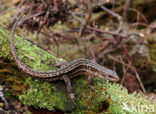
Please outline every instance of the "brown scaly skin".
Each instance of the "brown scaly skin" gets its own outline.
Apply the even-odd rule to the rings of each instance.
[[[105,79],[113,81],[118,81],[119,79],[118,75],[113,71],[98,64],[90,60],[86,59],[77,59],[70,62],[56,70],[48,71],[40,72],[42,71],[36,71],[30,68],[21,61],[18,56],[15,49],[14,42],[14,35],[15,29],[18,23],[22,16],[22,14],[17,20],[13,26],[11,33],[11,52],[14,60],[17,65],[18,68],[20,69],[25,73],[31,76],[32,77],[40,79],[44,79],[49,81],[58,80],[63,80],[65,81],[67,85],[67,89],[69,97],[73,100],[74,98],[74,96],[71,91],[72,88],[70,82],[69,78],[72,78],[76,76],[81,74],[82,75],[93,76],[101,79]]]

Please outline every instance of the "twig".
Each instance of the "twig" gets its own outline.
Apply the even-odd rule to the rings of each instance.
[[[126,77],[126,74],[127,70],[126,70],[124,62],[121,56],[120,55],[120,59],[123,69],[123,74],[120,84],[124,84],[123,83]]]
[[[99,2],[98,1],[99,6],[105,11],[118,19],[119,23],[119,27],[118,28],[116,31],[116,33],[119,33],[122,29],[123,24],[122,17],[118,14],[110,10],[105,7]]]
[[[148,22],[148,21],[144,15],[138,10],[133,8],[130,8],[127,10],[132,11],[133,11],[137,13],[141,16],[142,16],[142,17],[147,24]]]
[[[91,54],[93,58],[93,62],[94,60],[96,63],[97,59],[98,58],[96,58],[94,50],[92,45],[90,41],[90,37],[91,38],[95,36],[95,33],[93,33],[89,34],[86,38],[88,43],[90,47],[89,48]]]
[[[98,1],[98,5],[105,11],[113,16],[118,18],[120,21],[121,17],[119,14],[118,14],[110,10],[105,7],[99,2]]]
[[[53,3],[55,8],[57,12],[59,11],[57,5],[56,0],[53,0]]]
[[[133,68],[136,76],[142,89],[145,95],[147,93],[144,87],[142,82],[141,81],[140,77],[135,67]]]
[[[26,21],[27,20],[33,18],[35,21],[36,18],[35,17],[40,15],[44,13],[45,12],[40,12],[40,13],[32,15],[23,19],[19,22],[19,26],[20,25]]]
[[[134,66],[130,66],[130,67],[135,73],[137,80],[138,80],[141,87],[144,93],[145,95],[146,93],[146,91],[144,87],[142,82],[141,81],[140,77],[135,67]],[[129,67],[129,65],[125,63],[123,63],[117,59],[110,55],[108,55],[106,56],[113,60],[126,66]]]
[[[92,27],[88,25],[85,27],[91,30],[95,30],[94,31],[107,34],[112,35],[118,36],[122,38],[124,38],[128,37],[132,35],[135,35],[141,37],[138,33],[133,33],[123,34],[115,33],[117,32],[106,31],[96,28]],[[72,12],[70,12],[73,17],[74,18],[78,21],[83,25],[85,25],[85,23]]]
[[[131,1],[132,0],[126,0],[126,1],[123,14],[123,22],[127,22],[127,17],[126,19],[127,15],[127,12],[129,8]]]

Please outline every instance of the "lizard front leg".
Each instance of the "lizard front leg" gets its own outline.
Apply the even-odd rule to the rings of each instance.
[[[76,99],[73,93],[72,92],[72,88],[71,83],[69,78],[65,75],[64,77],[63,75],[63,80],[64,80],[67,86],[68,97],[69,96],[70,97],[74,104],[75,104],[75,101],[73,100],[77,100]]]
[[[74,100],[76,99],[73,93],[72,92],[72,88],[71,83],[69,78],[65,75],[64,77],[63,75],[63,80],[64,80],[67,86],[68,98],[69,96],[74,104],[75,104]],[[56,65],[57,66],[61,68],[63,68],[66,64],[67,66],[67,62],[65,61],[61,62],[55,61]]]
[[[95,88],[92,84],[92,81],[94,77],[92,76],[88,76],[87,81],[89,86],[91,90],[95,90]]]

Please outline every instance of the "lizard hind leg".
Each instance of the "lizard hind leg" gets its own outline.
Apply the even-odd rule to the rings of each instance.
[[[63,80],[64,80],[67,86],[68,97],[71,98],[72,101],[75,105],[75,101],[76,99],[73,93],[72,92],[72,88],[71,83],[69,78],[65,75],[64,77],[63,75]]]

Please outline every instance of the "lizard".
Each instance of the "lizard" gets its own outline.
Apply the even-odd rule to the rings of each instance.
[[[14,62],[18,65],[16,66],[25,73],[34,78],[51,81],[58,80],[64,80],[67,86],[67,89],[68,95],[74,103],[75,98],[74,94],[72,92],[72,88],[70,80],[70,78],[72,78],[78,75],[84,75],[88,76],[88,77],[89,82],[95,77],[99,78],[103,80],[118,81],[119,79],[119,78],[116,72],[107,68],[103,66],[98,64],[91,60],[82,58],[73,60],[74,61],[69,62],[58,69],[57,70],[45,71],[37,71],[32,69],[22,62],[18,56],[16,52],[15,46],[14,43],[14,35],[15,29],[18,23],[22,17],[24,15],[22,15],[18,17],[12,28],[10,36],[11,36],[10,47],[11,49],[11,53],[13,57]]]

